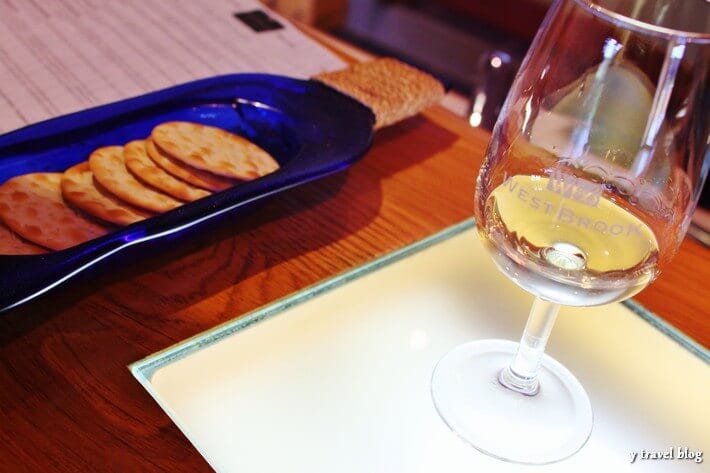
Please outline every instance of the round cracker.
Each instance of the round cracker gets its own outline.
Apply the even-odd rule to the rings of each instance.
[[[62,176],[61,187],[64,199],[69,203],[89,214],[105,221],[120,225],[128,225],[152,216],[153,214],[130,205],[112,195],[96,182],[87,162],[82,162],[68,169]]]
[[[244,138],[216,127],[186,122],[168,122],[157,126],[153,129],[151,137],[157,146],[173,157],[191,166],[223,176],[248,181],[276,171],[280,166],[267,152]]]
[[[0,186],[0,216],[8,227],[29,241],[54,250],[62,250],[106,234],[106,228],[79,215],[67,206],[62,197],[61,188],[61,173],[32,173],[12,178]]]
[[[35,245],[19,237],[8,228],[4,224],[0,223],[0,255],[29,255],[45,253],[48,251],[45,249]]]
[[[158,166],[148,157],[146,149],[145,142],[141,140],[137,140],[126,144],[123,151],[125,163],[128,170],[132,173],[140,180],[178,199],[185,201],[194,201],[212,194],[205,190],[193,186],[182,180],[176,178]]]
[[[109,146],[97,149],[90,155],[89,162],[90,168],[95,178],[104,188],[122,200],[146,210],[162,213],[180,206],[181,202],[163,193],[153,189],[139,182],[126,168],[123,155],[123,146]]]
[[[152,161],[167,172],[195,186],[211,191],[218,192],[230,188],[235,185],[238,181],[213,174],[209,172],[194,168],[172,157],[156,146],[150,138],[146,140],[146,147],[147,153]]]

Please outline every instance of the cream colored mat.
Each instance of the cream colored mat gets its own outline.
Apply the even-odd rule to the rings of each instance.
[[[522,330],[532,298],[499,274],[471,229],[242,330],[240,323],[231,323],[201,338],[211,342],[200,350],[195,339],[132,366],[135,374],[217,471],[230,472],[553,472],[592,471],[615,472],[699,472],[705,467],[684,459],[630,462],[631,452],[686,447],[694,451],[708,449],[710,374],[706,363],[620,304],[590,309],[563,309],[553,332],[548,352],[569,368],[584,385],[592,401],[596,423],[590,440],[580,453],[561,463],[540,467],[526,467],[494,460],[469,447],[447,429],[431,403],[429,384],[433,365],[453,346],[473,339],[492,338],[518,339]],[[274,313],[269,308],[250,317],[257,318]]]

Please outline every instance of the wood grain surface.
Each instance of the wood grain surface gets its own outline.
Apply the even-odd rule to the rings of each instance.
[[[172,242],[162,251],[120,268],[105,269],[99,274],[70,284],[40,300],[0,317],[0,472],[88,471],[93,472],[210,472],[210,468],[127,370],[127,365],[154,352],[225,321],[432,234],[473,215],[473,184],[489,137],[485,132],[469,128],[465,122],[438,106],[419,116],[378,132],[373,148],[364,159],[346,172],[282,194],[246,214],[235,214],[201,234]],[[704,345],[710,345],[707,317],[709,251],[689,241],[666,273],[637,299]]]

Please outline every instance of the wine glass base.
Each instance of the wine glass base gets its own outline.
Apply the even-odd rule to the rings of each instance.
[[[481,452],[506,461],[529,464],[545,464],[562,460],[574,454],[586,443],[592,430],[593,416],[590,401],[582,386],[570,371],[549,356],[544,356],[539,375],[540,390],[535,396],[528,396],[506,388],[498,380],[499,372],[509,365],[519,344],[503,340],[481,340],[458,346],[445,355],[438,363],[432,376],[431,390],[435,407],[446,424],[463,439]]]

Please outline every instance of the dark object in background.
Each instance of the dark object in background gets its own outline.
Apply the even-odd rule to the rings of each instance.
[[[432,0],[438,5],[460,15],[476,19],[501,31],[528,41],[532,40],[539,26],[553,0]]]
[[[707,247],[710,247],[710,179],[706,181],[702,192],[694,215],[688,230],[688,234]]]
[[[710,188],[709,184],[710,180],[706,180],[703,190],[701,194],[698,206],[710,211]]]
[[[255,32],[261,32],[282,29],[283,25],[269,16],[262,10],[255,10],[247,12],[235,13],[234,16],[248,26]]]
[[[422,0],[418,1],[396,2],[377,0],[350,1],[345,26],[334,33],[379,55],[390,55],[433,73],[450,87],[465,96],[471,96],[473,104],[471,121],[473,125],[488,128],[492,127],[515,74],[527,49],[529,40],[496,28],[471,16],[462,15],[461,11],[449,8],[446,1]],[[535,23],[537,19],[532,17],[531,22]]]
[[[495,49],[486,54],[480,56],[478,69],[473,79],[474,83],[470,93],[471,107],[469,115],[469,123],[475,127],[480,126],[488,130],[492,130],[519,67],[519,62],[514,60],[509,54],[503,51]]]

